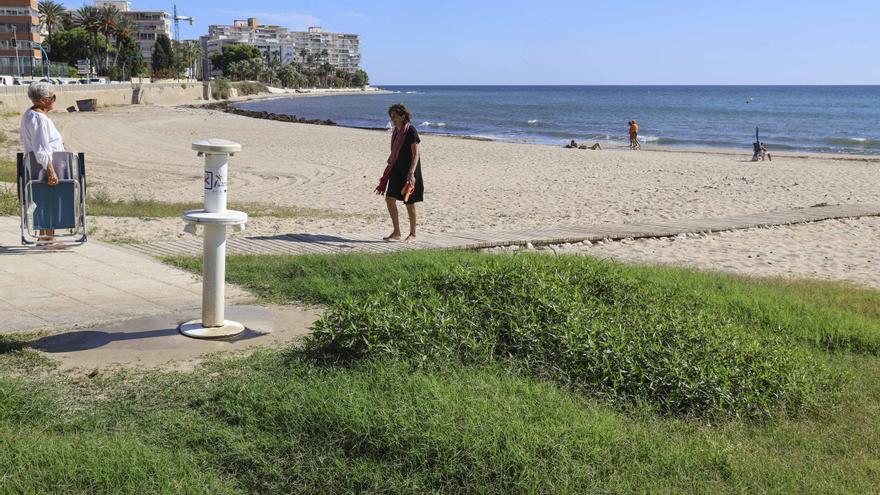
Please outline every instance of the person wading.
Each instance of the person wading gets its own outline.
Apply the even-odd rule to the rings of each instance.
[[[388,114],[394,126],[391,141],[391,150],[385,170],[379,184],[375,189],[376,194],[385,194],[387,208],[392,221],[393,229],[391,234],[383,238],[386,242],[400,241],[401,237],[397,205],[397,201],[402,201],[406,207],[409,219],[410,229],[406,242],[416,241],[416,226],[417,220],[415,204],[423,200],[423,183],[420,162],[419,135],[415,127],[411,124],[412,114],[403,104],[396,104],[389,107]]]

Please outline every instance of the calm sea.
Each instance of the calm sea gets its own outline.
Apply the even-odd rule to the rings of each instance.
[[[563,145],[571,139],[587,142],[627,143],[628,120],[635,119],[640,123],[642,142],[665,146],[738,148],[750,151],[756,126],[760,128],[760,137],[771,150],[798,150],[829,153],[880,154],[880,86],[383,86],[395,94],[371,94],[317,98],[290,98],[241,104],[242,108],[290,114],[305,118],[331,119],[344,126],[382,128],[388,125],[386,110],[391,103],[403,102],[414,112],[414,123],[421,132],[475,136],[508,141]]]

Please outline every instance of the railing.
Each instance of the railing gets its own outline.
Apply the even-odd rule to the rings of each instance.
[[[201,87],[203,83],[199,81],[186,82],[185,80],[180,82],[144,83],[143,84],[124,82],[120,83],[94,84],[83,85],[79,84],[63,85],[55,85],[54,88],[58,93],[100,91],[131,91],[139,86],[145,89],[182,88],[183,84],[188,88],[194,86]],[[0,86],[0,96],[7,95],[27,94],[28,85],[20,86]]]
[[[0,74],[7,75],[20,76],[30,78],[42,78],[46,76],[46,70],[45,63],[39,62],[33,59],[22,57],[20,60],[20,72],[14,63],[0,63]],[[61,77],[68,78],[68,65],[63,63],[50,63],[49,66],[50,77],[55,78]],[[29,62],[34,60],[33,65]],[[28,49],[23,50],[26,53]]]

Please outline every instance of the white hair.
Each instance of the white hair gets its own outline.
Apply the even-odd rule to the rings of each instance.
[[[37,82],[29,85],[28,90],[28,98],[35,103],[39,100],[43,98],[47,98],[51,96],[54,92],[51,84],[44,82]]]

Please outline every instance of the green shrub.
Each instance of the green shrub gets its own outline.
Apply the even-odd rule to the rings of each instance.
[[[230,95],[231,84],[227,79],[221,78],[212,82],[211,86],[212,98],[216,100],[224,99],[228,99]]]
[[[255,95],[260,93],[264,93],[268,92],[268,88],[266,84],[260,82],[248,81],[241,82],[237,82],[234,86],[238,92],[238,96],[244,96]]]
[[[347,298],[336,305],[317,322],[314,333],[307,341],[306,350],[323,360],[346,363],[374,356],[390,356],[427,368],[452,363],[476,364],[501,363],[520,373],[549,379],[621,405],[643,404],[662,414],[696,416],[767,417],[813,411],[837,382],[812,354],[783,336],[762,335],[745,327],[713,305],[704,304],[699,295],[670,285],[635,280],[619,265],[576,258],[522,257],[499,257],[476,266],[452,267],[445,273],[415,274],[375,295]]]

